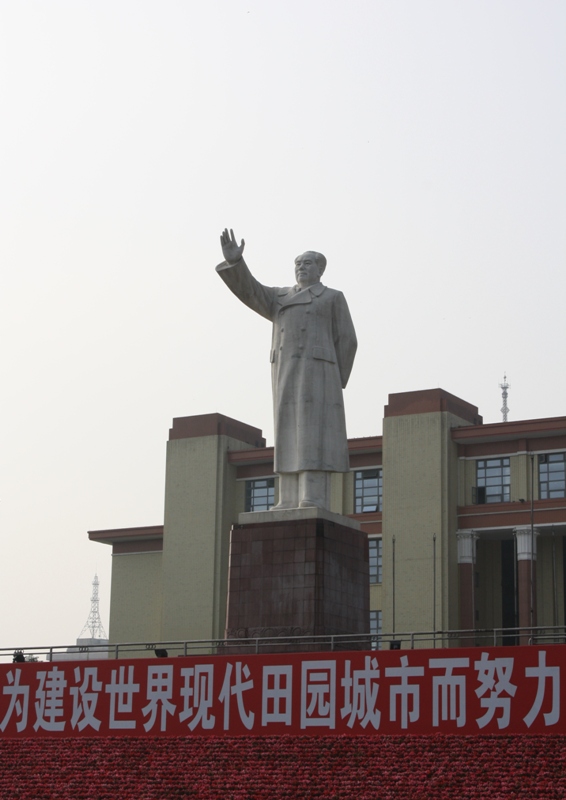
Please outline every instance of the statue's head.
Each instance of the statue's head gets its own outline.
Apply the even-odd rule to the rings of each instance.
[[[302,289],[318,283],[326,267],[326,259],[324,255],[315,251],[307,251],[295,258],[295,275],[297,283]]]

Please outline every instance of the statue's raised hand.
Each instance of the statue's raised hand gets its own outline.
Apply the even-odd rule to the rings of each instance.
[[[242,257],[245,245],[245,242],[242,238],[240,245],[237,244],[232,228],[229,230],[226,228],[221,235],[220,240],[225,261],[229,264],[236,264]]]

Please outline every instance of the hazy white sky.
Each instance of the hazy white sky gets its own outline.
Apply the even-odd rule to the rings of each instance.
[[[221,228],[231,225],[246,242],[246,259],[259,279],[272,286],[293,283],[293,257],[306,249],[321,250],[329,260],[324,282],[345,292],[361,343],[346,397],[349,436],[378,435],[388,393],[441,387],[479,406],[486,423],[501,419],[499,382],[508,371],[510,420],[565,415],[566,5],[562,0],[211,0],[205,3],[188,0],[0,0],[0,357],[2,384],[0,399],[0,647],[73,643],[88,618],[92,576],[99,571],[103,623],[108,626],[111,548],[88,542],[86,530],[162,523],[166,442],[172,417],[217,411],[262,428],[272,444],[268,323],[241,305],[215,275]]]

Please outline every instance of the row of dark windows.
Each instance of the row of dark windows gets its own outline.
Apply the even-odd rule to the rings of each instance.
[[[509,456],[476,460],[476,483],[472,491],[472,504],[485,504],[509,502],[511,480]],[[566,496],[566,453],[550,453],[538,455],[539,499],[562,498]],[[365,513],[381,511],[383,499],[383,473],[381,468],[354,471],[354,513]],[[274,505],[275,485],[274,477],[246,481],[246,490],[245,507],[246,511],[261,511],[268,510]]]
[[[364,513],[382,511],[382,468],[355,471],[354,476],[354,513]],[[275,478],[263,478],[246,481],[245,508],[247,512],[268,510],[274,505],[275,485]]]
[[[476,485],[473,489],[472,500],[474,504],[510,502],[510,457],[505,457],[478,460],[476,464]],[[549,453],[538,455],[538,462],[539,499],[562,498],[566,496],[566,453]]]

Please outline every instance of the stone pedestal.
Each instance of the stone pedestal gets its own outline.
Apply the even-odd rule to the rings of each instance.
[[[367,536],[355,528],[340,524],[351,520],[327,513],[301,518],[298,512],[263,515],[259,522],[244,522],[234,526],[231,532],[226,639],[278,637],[279,641],[269,648],[263,647],[261,652],[271,652],[328,649],[330,640],[315,643],[284,643],[285,637],[349,634],[367,634],[369,630],[369,577]],[[341,643],[342,649],[368,647],[367,643]],[[239,518],[249,519],[252,515],[247,514]]]

